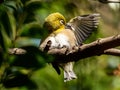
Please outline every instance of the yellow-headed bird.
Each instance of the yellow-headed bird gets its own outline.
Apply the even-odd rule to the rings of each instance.
[[[90,14],[86,15],[78,16],[72,19],[71,19],[67,24],[65,19],[64,16],[57,12],[58,13],[53,13],[48,16],[45,20],[44,26],[49,32],[50,33],[46,39],[41,43],[39,48],[43,51],[45,51],[47,45],[50,44],[49,50],[55,48],[61,48],[66,47],[69,49],[67,50],[72,50],[73,47],[81,45],[83,41],[87,39],[91,34],[94,30],[95,29],[97,28],[98,24],[98,20],[100,15],[98,14]],[[77,78],[73,70],[73,62],[61,63],[59,63],[55,62],[57,63],[52,63],[53,67],[55,68],[58,73],[59,74],[60,74],[60,70],[59,67],[61,67],[64,71],[64,80],[65,82]]]

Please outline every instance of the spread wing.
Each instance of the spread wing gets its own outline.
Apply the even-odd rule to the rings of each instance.
[[[90,36],[93,31],[97,28],[98,24],[98,19],[100,18],[100,14],[88,14],[90,15],[86,15],[78,16],[72,19],[67,23],[66,28],[68,28],[72,30],[75,34],[77,40],[77,44],[79,45]]]

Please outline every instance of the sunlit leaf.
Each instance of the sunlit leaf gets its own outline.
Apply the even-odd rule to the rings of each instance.
[[[9,15],[8,14],[11,26],[11,39],[14,40],[16,36],[16,22],[14,17],[12,13],[8,13]]]
[[[5,5],[6,7],[7,8],[11,11],[16,10],[17,10],[16,2],[11,0],[7,1],[7,0],[3,3],[4,7]],[[13,9],[14,10],[12,10],[12,9]]]

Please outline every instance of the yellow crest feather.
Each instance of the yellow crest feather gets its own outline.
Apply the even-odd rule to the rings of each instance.
[[[45,28],[47,28],[50,32],[54,32],[55,30],[55,33],[58,29],[60,32],[60,29],[63,29],[64,25],[60,23],[60,19],[61,20],[65,21],[63,22],[66,23],[66,21],[63,15],[57,12],[55,13],[53,13],[49,15],[49,16],[45,18],[45,23],[44,24]]]

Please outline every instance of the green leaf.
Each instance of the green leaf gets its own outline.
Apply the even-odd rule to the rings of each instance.
[[[15,38],[16,28],[16,23],[13,15],[11,15],[13,14],[7,11],[3,12],[5,13],[2,13],[1,17],[0,17],[2,25],[3,25],[5,31],[9,37],[9,38],[14,39]]]
[[[37,0],[29,0],[27,1],[26,1],[23,8],[24,10],[25,13],[26,11],[26,17],[24,23],[29,23],[35,21],[36,21],[37,17],[36,19],[36,15],[35,11],[40,9],[38,8],[41,8],[42,4],[41,5],[41,1]]]
[[[36,0],[29,0],[29,1],[25,3],[25,9],[29,12],[37,10],[42,7],[42,1]]]
[[[17,2],[10,0],[12,1],[7,1],[7,0],[2,4],[6,7],[8,7],[6,8],[12,11],[12,9],[15,10],[17,10],[16,2],[17,4]]]
[[[45,33],[46,35],[46,29],[45,31],[42,27],[41,29],[40,23],[35,22],[31,22],[33,23],[26,24],[23,26],[21,32],[18,34],[21,36],[25,36],[35,38],[42,38]]]
[[[24,4],[30,1],[31,0],[22,0],[20,1]]]
[[[7,74],[4,80],[3,79],[3,84],[5,88],[19,87],[24,86],[28,88],[29,89],[37,89],[37,87],[35,83],[31,80],[30,81],[30,77],[27,75],[23,74],[18,71],[12,72],[11,70],[7,70],[6,73]]]
[[[9,18],[7,12],[3,12],[0,18],[2,24],[4,28],[4,29],[9,37],[11,36],[11,30]]]
[[[4,41],[3,36],[1,30],[2,30],[1,23],[0,26],[0,47],[4,49],[5,49]]]
[[[36,17],[33,10],[33,12],[27,12],[26,10],[26,18],[24,20],[24,24],[31,23],[31,22],[35,22],[36,21]]]
[[[0,48],[0,67],[3,61],[3,55],[2,51],[3,51],[1,47]]]
[[[37,48],[33,46],[27,46],[25,47],[21,47],[27,51],[27,53],[23,55],[21,55],[15,56],[15,57],[11,64],[12,66],[16,66],[23,67],[27,69],[38,69],[44,67],[42,66],[46,66],[44,65],[52,58],[48,58],[50,57],[48,56],[44,53],[42,52]],[[47,59],[49,60],[46,60]]]
[[[0,47],[2,48],[4,52],[7,51],[8,47],[11,46],[11,40],[6,33],[3,27],[2,26],[1,24],[0,29]]]

